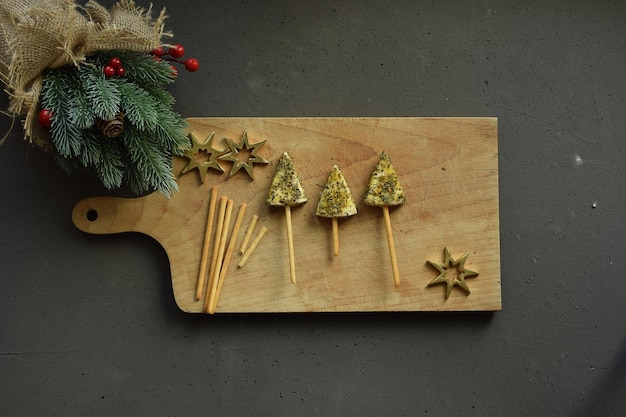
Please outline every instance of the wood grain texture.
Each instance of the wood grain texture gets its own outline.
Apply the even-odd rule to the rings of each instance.
[[[169,200],[157,193],[134,199],[107,197],[88,198],[78,203],[73,210],[73,221],[80,230],[96,234],[139,232],[151,236],[163,246],[169,258],[175,301],[184,312],[202,312],[204,302],[194,299],[212,186],[219,186],[219,195],[234,199],[235,204],[248,203],[245,225],[255,213],[259,218],[257,228],[268,227],[267,235],[243,268],[230,268],[215,312],[308,312],[500,310],[501,305],[498,188],[498,149],[497,120],[493,118],[190,118],[188,128],[202,138],[215,131],[218,139],[227,137],[237,142],[246,128],[251,143],[268,140],[259,154],[272,162],[267,165],[255,165],[253,181],[241,170],[232,177],[210,170],[203,184],[195,170],[178,177],[180,191]],[[401,285],[395,288],[392,277],[382,209],[361,204],[369,177],[383,149],[389,154],[408,198],[407,203],[390,209]],[[292,209],[297,282],[291,285],[284,208],[268,207],[265,202],[276,164],[283,151],[288,151],[305,187],[309,202]],[[340,168],[357,201],[358,215],[338,220],[342,252],[333,257],[331,219],[316,217],[315,211],[322,188],[334,164]],[[445,300],[445,285],[426,286],[438,274],[425,261],[442,262],[446,245],[455,259],[469,250],[466,268],[479,272],[480,276],[466,279],[471,295],[455,287]],[[175,157],[174,174],[179,175],[187,160]],[[230,163],[222,162],[228,172]]]

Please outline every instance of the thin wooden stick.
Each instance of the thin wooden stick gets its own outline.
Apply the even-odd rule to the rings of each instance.
[[[258,215],[254,214],[249,224],[245,234],[239,250],[239,254],[242,255],[246,252],[247,246],[248,244],[254,229],[258,220]]]
[[[382,206],[385,222],[388,244],[392,267],[394,283],[397,288],[400,284],[400,281],[395,250],[393,235],[391,225],[389,210],[389,206]]]
[[[204,287],[204,286],[208,261],[208,256],[215,212],[218,188],[217,186],[213,186],[211,192],[210,202],[203,246],[200,269],[197,284],[195,299],[200,301]]]
[[[287,227],[289,257],[290,271],[291,283],[294,284],[296,283],[295,260],[294,252],[293,237],[293,233],[291,217],[291,206],[285,206],[285,211]]]
[[[252,253],[256,248],[267,231],[267,227],[263,226],[256,237],[253,241],[250,246],[245,253],[238,264],[238,268],[242,268],[245,264]]]
[[[247,208],[247,204],[243,203],[240,207],[235,223],[226,253],[224,256],[223,266],[222,266],[214,301],[208,313],[213,314],[215,311],[228,268],[232,254],[234,251],[235,245],[239,235],[241,224]]]
[[[215,235],[215,239],[212,257],[211,265],[209,271],[207,289],[205,299],[208,300],[209,295],[212,284],[212,280],[217,262],[218,253],[219,253],[220,238],[221,238],[224,221],[225,214],[228,198],[223,195],[220,200],[220,204]],[[206,301],[205,302],[205,309],[206,307]]]
[[[227,203],[226,211],[224,219],[224,222],[220,239],[219,249],[216,266],[212,277],[211,278],[211,286],[210,291],[206,294],[208,295],[205,307],[205,312],[210,312],[211,307],[213,304],[214,300],[222,264],[223,257],[225,249],[230,221],[232,213],[232,208],[235,200],[229,199]]]
[[[338,256],[339,254],[339,249],[338,228],[338,220],[335,216],[332,219],[332,229],[334,256]]]

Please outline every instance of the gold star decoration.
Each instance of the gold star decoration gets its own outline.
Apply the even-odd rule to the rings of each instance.
[[[227,151],[213,148],[213,141],[215,133],[213,131],[205,141],[200,142],[197,136],[192,132],[189,134],[193,146],[183,154],[189,161],[182,171],[181,175],[186,173],[194,169],[198,169],[202,183],[204,183],[207,171],[210,168],[217,170],[221,173],[225,172],[224,168],[218,163],[218,158],[226,154]]]
[[[218,159],[234,162],[229,175],[231,177],[238,171],[243,168],[248,174],[251,179],[254,179],[253,172],[253,164],[268,164],[269,161],[258,155],[258,151],[262,148],[266,141],[265,140],[251,144],[249,142],[247,130],[244,130],[240,143],[237,144],[228,138],[224,138],[225,142],[230,150]]]
[[[458,259],[454,261],[447,246],[444,251],[444,263],[438,263],[427,260],[426,263],[439,271],[439,275],[430,282],[427,286],[430,286],[442,283],[446,283],[446,300],[449,298],[451,291],[454,286],[458,286],[469,294],[471,292],[464,279],[480,275],[479,273],[465,268],[465,263],[469,255],[468,251]],[[454,275],[447,276],[450,271]],[[452,268],[456,271],[451,271]]]

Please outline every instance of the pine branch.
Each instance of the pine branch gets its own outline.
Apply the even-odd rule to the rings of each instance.
[[[170,152],[175,155],[182,155],[184,151],[190,148],[190,142],[187,136],[186,131],[187,124],[180,115],[172,111],[168,108],[163,108],[159,110],[159,122],[154,132],[154,137],[157,142],[157,146]]]
[[[137,85],[129,81],[125,78],[119,78],[114,80],[121,95],[121,109],[125,114],[129,121],[140,130],[154,131],[159,121],[159,115],[155,109],[158,105],[151,95]]]
[[[151,191],[149,181],[145,176],[144,177],[136,165],[135,165],[129,161],[125,164],[126,168],[124,180],[133,193],[140,195],[145,193],[147,191]]]
[[[143,87],[150,84],[163,85],[170,84],[176,79],[170,63],[165,60],[159,59],[149,54],[121,51],[102,51],[99,53],[89,58],[89,62],[101,68],[109,63],[110,59],[114,57],[120,58],[126,71],[126,77],[133,80],[134,82]]]
[[[72,123],[69,110],[68,105],[72,98],[70,92],[79,88],[80,83],[75,71],[71,71],[66,68],[60,68],[62,69],[52,70],[47,73],[44,79],[44,84],[41,95],[41,107],[47,109],[53,113],[51,131],[52,143],[62,157],[72,157],[78,155],[80,151],[82,139],[82,133],[78,127]]]
[[[65,171],[72,173],[93,170],[107,189],[117,188],[125,181],[135,193],[141,194],[155,189],[169,197],[178,189],[172,170],[172,154],[181,155],[190,145],[186,132],[186,123],[179,114],[172,111],[175,97],[162,86],[175,80],[169,62],[155,59],[151,55],[127,52],[106,51],[89,57],[87,64],[80,67],[66,67],[49,71],[46,75],[41,98],[42,107],[48,109],[53,113],[51,131],[54,155],[58,163]],[[124,134],[114,139],[106,137],[97,126],[96,119],[113,120],[120,112],[124,112]],[[114,56],[119,57],[127,73],[123,76],[107,78],[102,70]]]
[[[75,95],[70,100],[68,104],[68,111],[71,123],[79,129],[87,129],[94,125],[95,115],[85,91],[84,85],[81,78],[77,79]]]
[[[119,188],[123,181],[124,175],[126,170],[120,153],[117,147],[109,146],[102,146],[102,157],[95,166],[96,171],[104,186],[110,189]]]
[[[132,79],[138,84],[142,86],[153,84],[160,85],[171,84],[174,80],[174,74],[171,65],[166,61],[158,59],[150,55],[128,55],[122,58],[127,76]]]
[[[109,80],[105,78],[100,67],[83,66],[80,71],[81,79],[85,94],[92,109],[95,117],[105,120],[111,120],[120,110],[120,105],[121,99],[117,84],[114,80]]]
[[[83,166],[88,167],[92,167],[96,165],[102,158],[102,154],[100,136],[98,133],[90,129],[91,130],[86,131],[84,137],[80,154],[77,158]]]
[[[149,94],[159,103],[163,106],[169,109],[174,105],[175,99],[173,95],[162,86],[157,84],[145,84],[141,87]]]
[[[129,126],[122,136],[125,147],[130,160],[128,165],[130,175],[128,179],[132,190],[136,192],[143,192],[147,191],[151,188],[159,190],[160,192],[169,197],[173,192],[178,190],[172,170],[172,163],[171,156],[166,153],[161,152],[153,142],[150,136],[145,136],[133,126]]]

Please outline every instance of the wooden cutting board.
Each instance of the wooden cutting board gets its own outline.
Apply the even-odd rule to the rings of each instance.
[[[157,193],[138,198],[93,197],[79,202],[73,210],[73,223],[82,231],[95,234],[138,232],[151,236],[163,246],[169,258],[174,296],[181,310],[192,313],[203,311],[203,301],[196,301],[194,296],[200,265],[211,187],[217,184],[220,196],[232,198],[235,202],[231,229],[240,203],[248,203],[240,241],[253,213],[260,217],[254,234],[264,225],[269,231],[243,268],[237,268],[238,253],[231,261],[215,312],[315,312],[501,310],[498,184],[498,151],[497,118],[190,118],[189,130],[203,140],[215,131],[214,147],[221,147],[224,136],[238,143],[246,129],[250,143],[267,140],[258,153],[271,164],[253,164],[254,181],[242,170],[229,178],[230,162],[221,162],[227,173],[209,170],[203,184],[197,170],[180,175],[188,159],[175,157],[174,170],[180,191],[169,199]],[[407,203],[390,209],[401,285],[394,286],[382,210],[362,203],[368,180],[383,150],[389,155],[408,198]],[[287,150],[301,178],[309,201],[292,210],[297,284],[290,283],[288,251],[284,209],[266,206],[267,192],[279,158]],[[334,164],[340,168],[357,202],[359,214],[339,221],[340,255],[332,255],[331,220],[315,216],[320,193]],[[445,246],[456,260],[469,250],[465,267],[480,274],[466,280],[471,294],[455,286],[446,300],[446,284],[427,286],[439,273],[425,261],[443,262]]]

